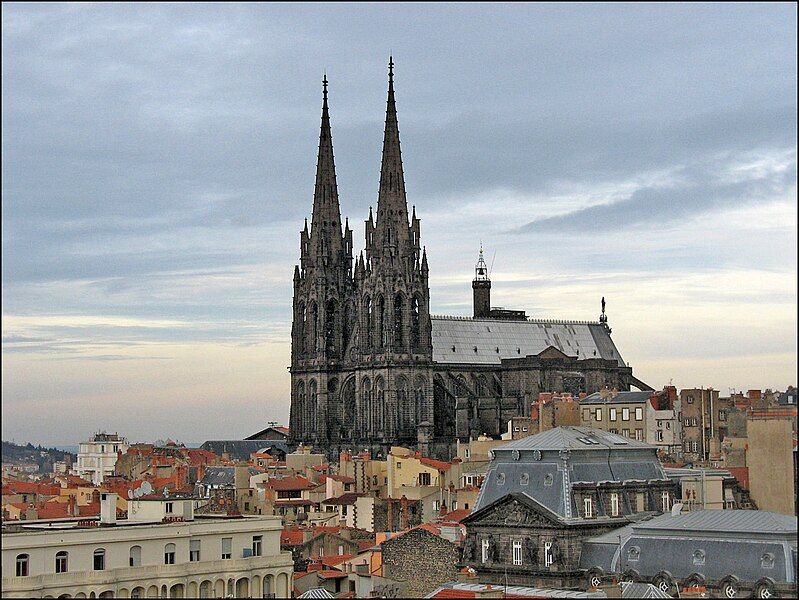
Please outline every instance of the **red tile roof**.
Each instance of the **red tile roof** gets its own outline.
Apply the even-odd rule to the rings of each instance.
[[[454,522],[459,522],[468,516],[472,513],[471,509],[459,509],[457,510],[451,511],[442,516],[442,520]]]
[[[290,546],[299,545],[303,543],[304,536],[302,530],[288,529],[282,529],[280,537],[280,542],[281,546]]]
[[[330,556],[326,556],[320,557],[319,561],[324,565],[331,567],[336,566],[356,556],[355,554],[342,554],[344,555]]]
[[[347,573],[341,571],[333,570],[321,570],[316,572],[321,578],[326,579],[344,578],[348,577]]]
[[[728,467],[727,470],[731,473],[744,489],[749,489],[749,471],[748,467]]]
[[[266,486],[271,489],[278,491],[293,491],[309,489],[315,487],[308,479],[300,476],[295,476],[293,477],[287,477],[279,479],[275,478],[268,480]]]
[[[327,499],[323,501],[324,504],[343,505],[353,505],[359,497],[366,495],[364,494],[352,492],[348,492],[338,497],[332,498]]]
[[[435,468],[440,471],[447,471],[452,467],[452,463],[442,461],[425,457],[418,457],[421,464]]]

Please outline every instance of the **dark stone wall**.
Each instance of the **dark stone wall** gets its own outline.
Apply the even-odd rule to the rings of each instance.
[[[382,544],[383,576],[399,582],[406,582],[408,597],[423,598],[442,584],[457,579],[458,548],[454,544],[423,529],[415,529],[397,538],[389,540]]]

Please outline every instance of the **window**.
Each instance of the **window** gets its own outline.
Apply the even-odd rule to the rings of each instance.
[[[643,441],[644,436],[643,435],[643,429],[637,428],[635,431],[635,439],[639,441]]]
[[[471,449],[467,448],[465,450],[465,457],[467,460],[470,459],[470,450]]]
[[[373,485],[376,486],[378,485],[378,479],[377,475],[374,475],[373,478]]]
[[[629,421],[630,416],[630,412],[628,407],[627,409],[626,407],[622,409],[622,420],[625,421]]]
[[[55,560],[55,573],[66,573],[68,570],[68,553],[65,551],[60,551],[56,553]]]
[[[661,499],[662,499],[662,512],[667,512],[671,509],[670,495],[668,491],[663,491]]]
[[[617,419],[617,408],[613,407],[609,409],[609,415],[610,421],[616,421]]]
[[[489,540],[485,539],[483,539],[481,544],[482,554],[482,562],[487,564],[488,560],[489,544]]]
[[[129,553],[129,566],[134,567],[141,566],[141,546],[136,545],[131,547]]]
[[[338,554],[339,556],[343,556],[345,554],[343,545],[339,545],[338,548]]]
[[[165,547],[164,556],[164,564],[167,565],[175,564],[175,554],[176,556],[175,544],[171,543],[167,543]]]
[[[440,503],[438,500],[434,500],[433,503],[433,509],[434,511],[438,511],[440,508]]]
[[[618,434],[618,430],[614,428],[612,428],[608,431],[612,434]]]
[[[253,536],[252,541],[252,556],[261,556],[262,548],[262,540],[263,536],[259,535],[260,536]]]
[[[585,423],[586,422],[590,421],[590,409],[586,408],[584,408],[582,412],[582,419]]]
[[[97,571],[105,569],[105,550],[101,548],[95,550],[93,554],[93,569]]]
[[[688,395],[687,397],[687,401],[690,405],[691,404],[694,402],[694,396],[692,395]]]
[[[430,473],[424,472],[419,474],[419,485],[422,486],[427,486],[431,485],[431,477]]]
[[[401,462],[398,461],[396,464],[396,468],[399,469],[401,469]]]
[[[598,422],[602,421],[602,409],[600,408],[596,408],[595,411],[595,420]]]
[[[512,551],[512,561],[513,565],[522,565],[522,545],[521,541],[514,541]]]
[[[166,502],[165,505],[165,513],[168,514],[172,514],[173,512],[173,503],[171,502]]]
[[[719,421],[726,421],[726,411],[722,411],[724,410],[720,411],[719,410],[718,417]]]
[[[591,498],[583,498],[584,508],[584,514],[585,518],[591,518],[593,515],[593,504]]]
[[[232,537],[227,537],[222,539],[222,552],[221,556],[222,560],[231,559],[232,555]]]
[[[199,538],[190,540],[189,561],[192,562],[200,562],[200,542]]]
[[[623,429],[622,432],[624,437],[630,437],[630,430],[628,429]]]
[[[29,556],[28,554],[21,554],[16,556],[16,576],[21,577],[28,576]]]
[[[545,566],[547,567],[553,564],[554,560],[552,549],[552,542],[545,542],[544,546],[545,554]]]
[[[619,499],[617,493],[611,493],[611,516],[615,517],[619,516]]]
[[[656,433],[656,441],[662,442],[664,439],[662,430],[658,430]]]
[[[694,453],[698,452],[698,443],[697,441],[693,441],[692,443],[691,441],[692,446],[692,450]]]
[[[635,410],[635,420],[638,421],[642,421],[643,419],[643,408],[641,407],[636,407]]]

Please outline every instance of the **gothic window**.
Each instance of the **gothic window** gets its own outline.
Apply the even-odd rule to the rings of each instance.
[[[401,375],[397,380],[397,388],[398,428],[401,433],[406,434],[413,430],[414,420],[414,405],[412,400],[409,396],[408,385],[407,379]]]
[[[300,352],[304,354],[307,350],[306,339],[307,310],[304,302],[301,302],[298,307],[298,319],[297,317],[298,329],[297,336],[300,343]]]
[[[336,320],[336,304],[334,300],[329,300],[326,305],[325,316],[325,348],[328,356],[336,356],[335,322]]]
[[[343,356],[349,345],[349,339],[352,333],[354,325],[357,321],[357,315],[355,307],[352,302],[348,302],[346,306],[345,317],[343,320],[342,334],[341,349],[341,353]]]
[[[309,323],[307,328],[308,334],[308,350],[311,354],[316,352],[316,337],[317,333],[318,311],[317,304],[313,301],[310,306],[309,316],[308,314]]]
[[[341,391],[342,405],[342,425],[345,432],[345,437],[352,437],[353,428],[356,417],[355,380],[353,377],[350,377],[344,384]]]
[[[456,381],[455,389],[455,393],[456,397],[467,397],[467,386],[462,376],[459,376]]]
[[[424,420],[424,410],[425,388],[425,380],[421,377],[416,378],[415,391],[415,405],[414,424],[417,425]]]
[[[296,401],[294,418],[298,428],[301,432],[305,430],[305,412],[304,414],[305,406],[305,385],[303,381],[298,381],[296,388],[296,396],[295,394]]]
[[[371,382],[369,378],[365,377],[362,381],[362,406],[361,410],[362,414],[363,428],[364,426],[369,433],[373,430],[372,415],[372,399]]]
[[[375,431],[383,431],[384,427],[384,414],[385,410],[384,393],[384,380],[380,377],[378,377],[375,382]]]
[[[376,343],[375,345],[381,348],[386,346],[386,333],[384,325],[385,309],[385,302],[382,296],[379,296],[376,303]]]
[[[416,349],[420,347],[421,343],[421,328],[420,305],[420,301],[418,296],[413,296],[411,303],[411,346]]]
[[[404,300],[401,294],[397,294],[394,299],[394,345],[396,349],[401,350],[404,346],[403,332],[404,324]]]
[[[484,375],[479,375],[476,380],[476,384],[477,394],[478,397],[483,397],[488,396],[488,385],[486,379]]]
[[[317,393],[317,384],[315,380],[311,380],[308,385],[308,400],[307,402],[308,408],[307,412],[308,416],[308,426],[309,431],[314,432],[316,431],[316,415]]]
[[[366,295],[364,302],[364,310],[366,325],[365,346],[370,348],[373,344],[372,336],[373,334],[373,320],[374,318],[372,302],[370,297]]]

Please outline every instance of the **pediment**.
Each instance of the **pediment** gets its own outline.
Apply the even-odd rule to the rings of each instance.
[[[467,527],[476,526],[505,527],[544,526],[548,527],[560,524],[558,517],[546,508],[525,494],[511,494],[501,498],[468,517],[462,521]]]
[[[571,357],[555,347],[550,345],[536,356],[541,359],[570,359],[575,357]]]

